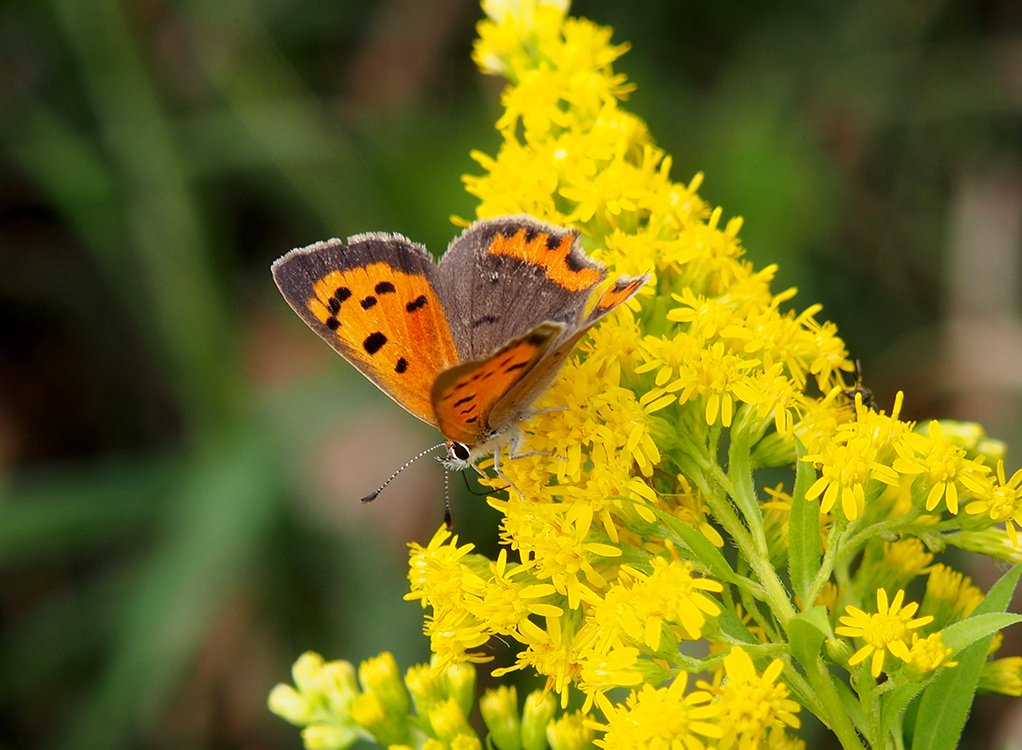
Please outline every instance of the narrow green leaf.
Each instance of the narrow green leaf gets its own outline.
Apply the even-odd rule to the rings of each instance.
[[[911,750],[952,750],[957,747],[975,696],[976,688],[982,668],[988,657],[989,646],[997,629],[992,626],[1003,622],[1003,627],[1019,620],[1013,616],[1007,616],[1007,620],[983,619],[987,616],[1004,612],[1010,602],[1022,570],[1022,566],[1015,566],[995,584],[970,619],[949,627],[944,630],[955,643],[967,645],[955,655],[958,666],[942,671],[926,689],[921,699],[913,730]],[[969,622],[973,620],[978,622],[974,625]]]
[[[846,712],[848,716],[856,727],[861,728],[868,726],[868,724],[858,696],[844,679],[834,679],[832,681],[842,704],[845,708]]]
[[[980,640],[1014,624],[1022,622],[1022,616],[1009,613],[987,613],[973,616],[965,620],[951,625],[941,631],[941,635],[945,645],[952,649],[952,656]]]
[[[76,466],[73,474],[50,471],[18,476],[12,479],[2,493],[3,501],[0,505],[0,569],[104,547],[108,548],[115,540],[137,534],[162,520],[158,509],[154,511],[153,498],[160,498],[162,507],[166,505],[167,488],[181,468],[174,462],[162,460],[136,465],[111,463]]]
[[[194,462],[192,469],[175,489],[167,531],[138,568],[122,606],[117,639],[100,679],[74,720],[63,726],[61,750],[78,750],[101,747],[110,750],[130,747],[137,732],[155,722],[168,706],[211,621],[239,596],[280,500],[275,465],[262,434],[242,433]]]
[[[887,737],[894,728],[895,723],[915,698],[942,673],[938,671],[927,681],[903,685],[885,694],[881,699],[881,714],[880,737]]]
[[[738,577],[722,554],[699,530],[687,524],[670,514],[659,509],[647,506],[650,511],[654,513],[666,528],[676,542],[689,549],[695,558],[705,566],[715,576],[721,581],[731,583],[736,582]]]
[[[951,661],[955,659],[956,655],[981,639],[985,640],[1000,630],[1022,621],[1022,616],[1009,614],[989,613],[971,617],[964,621],[956,623],[941,631],[941,635],[945,645],[952,649]],[[926,681],[902,686],[886,694],[882,700],[881,736],[887,736],[898,717],[908,706],[914,697],[935,682],[945,671],[955,675],[956,666],[937,671]],[[961,689],[958,680],[950,682],[956,691]],[[947,696],[941,696],[940,703],[946,702]],[[982,653],[984,663],[986,659],[986,648]],[[941,686],[934,686],[935,691],[941,690]]]
[[[762,513],[757,498],[751,463],[752,434],[750,434],[751,426],[751,411],[742,410],[732,429],[728,460],[729,462],[728,471],[732,486],[732,498],[744,517],[750,529],[762,528]]]
[[[797,451],[795,483],[792,494],[792,503],[789,522],[788,569],[794,593],[807,605],[812,603],[806,601],[809,589],[820,567],[820,554],[819,502],[805,500],[805,495],[815,480],[815,470],[810,464],[801,460],[806,451],[800,443]]]
[[[721,608],[720,614],[715,618],[716,626],[721,634],[725,635],[738,642],[755,644],[760,642],[751,634],[747,627],[737,616],[735,610],[726,606]]]

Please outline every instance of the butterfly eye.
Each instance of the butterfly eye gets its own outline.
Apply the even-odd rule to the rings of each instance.
[[[469,448],[465,444],[457,442],[452,442],[450,450],[454,457],[461,461],[467,461],[470,457],[471,454]]]

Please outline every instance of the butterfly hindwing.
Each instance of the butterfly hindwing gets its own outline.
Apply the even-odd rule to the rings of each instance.
[[[488,437],[493,427],[489,418],[494,404],[500,400],[534,369],[561,334],[564,327],[562,323],[543,322],[530,331],[509,342],[484,359],[464,363],[441,373],[432,389],[433,408],[441,431],[447,438],[471,446]]]
[[[271,268],[277,285],[292,308],[320,336],[383,391],[411,413],[430,424],[436,424],[429,392],[438,375],[459,360],[440,294],[435,287],[436,265],[423,247],[399,235],[377,234],[356,235],[344,243],[336,239],[293,250],[275,262]]]
[[[595,323],[632,297],[650,279],[649,274],[635,277],[622,276],[599,296],[595,305],[584,320],[567,327],[557,341],[534,367],[500,399],[494,405],[488,418],[493,428],[499,430],[519,421],[548,386],[578,342]]]

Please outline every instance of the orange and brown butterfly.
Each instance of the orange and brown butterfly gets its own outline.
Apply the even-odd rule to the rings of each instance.
[[[518,437],[518,426],[586,330],[635,294],[650,276],[622,276],[607,287],[605,267],[584,253],[577,232],[519,215],[476,221],[454,240],[437,264],[424,247],[398,234],[370,233],[352,236],[345,242],[333,239],[290,251],[271,266],[275,282],[289,304],[312,329],[378,387],[413,415],[438,428],[446,439],[447,454],[440,460],[448,469],[464,469]]]

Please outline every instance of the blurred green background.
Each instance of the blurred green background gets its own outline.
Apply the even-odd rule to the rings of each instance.
[[[0,7],[0,680],[0,748],[297,748],[297,733],[265,711],[265,694],[304,649],[354,661],[389,648],[405,666],[427,657],[418,605],[402,602],[406,541],[427,541],[442,516],[440,469],[421,461],[368,508],[357,502],[405,458],[438,438],[365,382],[291,314],[271,282],[268,263],[291,247],[368,230],[400,231],[440,252],[455,232],[447,217],[474,212],[458,176],[474,169],[468,149],[496,150],[499,81],[479,76],[468,58],[479,8],[468,0],[370,2],[10,0]],[[746,220],[743,238],[756,264],[781,263],[780,285],[798,284],[800,307],[819,300],[863,363],[867,382],[888,409],[897,388],[908,391],[906,416],[976,419],[1014,446],[1008,469],[1018,466],[1022,437],[1022,252],[1022,6],[1013,0],[968,3],[776,0],[756,4],[594,0],[573,6],[634,46],[618,67],[640,86],[629,102],[674,159],[675,180],[705,170],[704,197]],[[496,514],[454,482],[456,530],[485,549],[494,544]],[[986,739],[1004,703],[981,706]]]

